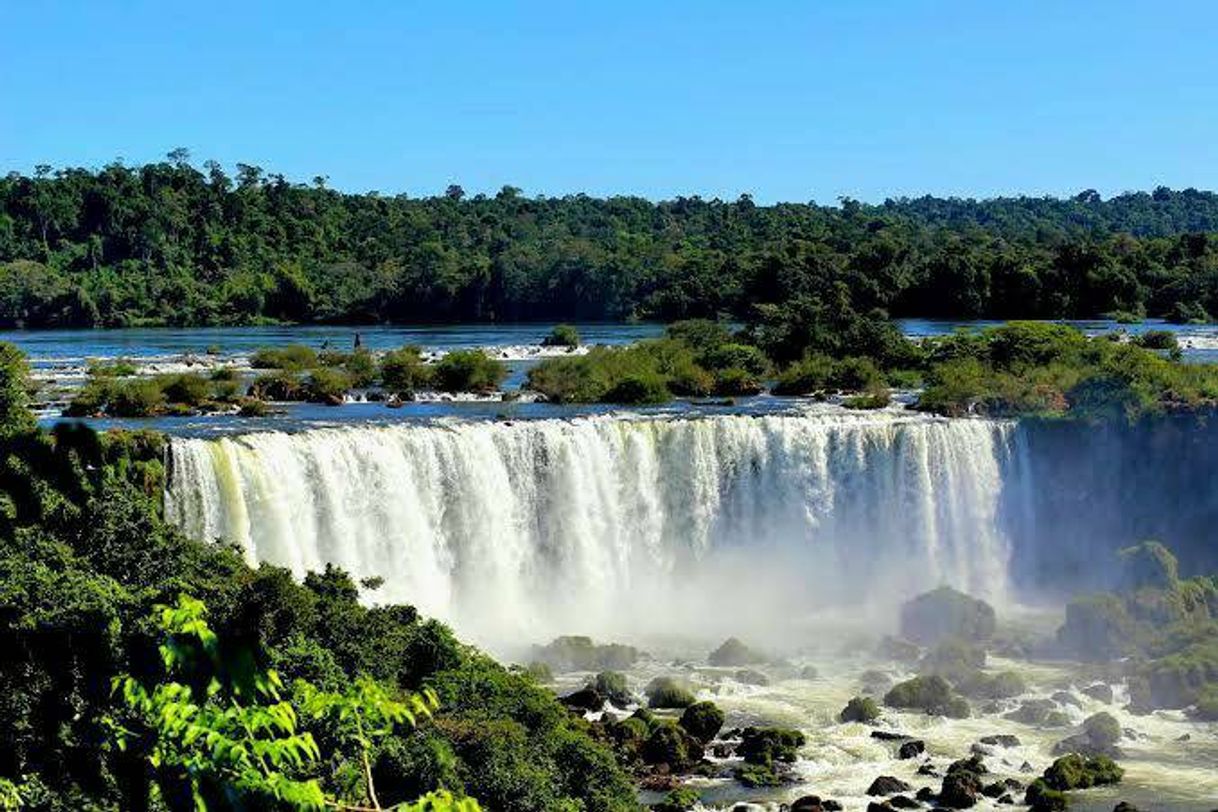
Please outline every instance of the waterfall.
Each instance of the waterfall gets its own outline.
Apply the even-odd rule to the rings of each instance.
[[[996,602],[1007,590],[1009,547],[998,517],[1003,480],[1019,456],[1011,423],[939,419],[899,412],[859,413],[836,410],[793,415],[647,418],[602,417],[505,423],[463,421],[254,433],[218,439],[173,439],[166,515],[193,537],[237,543],[249,560],[279,564],[299,575],[333,562],[360,578],[384,578],[372,600],[410,602],[477,640],[539,639],[553,632],[611,633],[641,626],[675,631],[717,622],[738,626],[827,608],[888,604],[945,582]]]

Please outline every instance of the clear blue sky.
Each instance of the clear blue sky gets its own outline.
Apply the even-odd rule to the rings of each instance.
[[[760,201],[832,201],[843,194],[870,201],[910,194],[1073,193],[1092,186],[1105,194],[1156,186],[1218,188],[1218,2],[838,0],[791,2],[404,2],[89,2],[10,2],[0,24],[0,171],[30,171],[35,164],[100,166],[119,156],[128,164],[158,159],[175,146],[187,146],[195,161],[250,162],[302,182],[322,173],[337,189],[432,194],[455,182],[474,192],[516,184],[528,194],[631,193],[657,198],[683,194],[730,197],[749,191]]]

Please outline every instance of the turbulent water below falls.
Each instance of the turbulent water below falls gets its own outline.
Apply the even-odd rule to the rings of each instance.
[[[292,434],[268,432],[212,440],[173,439],[167,514],[194,537],[235,541],[252,560],[282,564],[299,574],[334,562],[359,577],[385,578],[374,599],[410,602],[487,645],[530,641],[575,629],[591,634],[728,630],[765,634],[777,618],[791,619],[841,605],[877,609],[944,582],[1001,603],[1006,593],[1009,546],[998,519],[1000,488],[1019,466],[1016,437],[1009,423],[941,420],[892,412],[869,415],[825,408],[798,415],[685,419],[602,418],[321,429]]]

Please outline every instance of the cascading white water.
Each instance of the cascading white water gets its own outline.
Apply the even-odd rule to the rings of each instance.
[[[892,412],[866,414],[829,410],[798,415],[649,419],[600,418],[320,429],[291,434],[266,432],[214,440],[174,439],[166,507],[168,517],[192,536],[238,543],[249,559],[285,565],[298,575],[333,562],[359,577],[385,578],[374,599],[410,602],[479,641],[534,640],[559,632],[673,631],[758,624],[834,606],[886,605],[943,582],[1000,601],[1006,589],[1008,546],[997,517],[1002,480],[1016,441],[1010,424],[975,420],[950,421]]]

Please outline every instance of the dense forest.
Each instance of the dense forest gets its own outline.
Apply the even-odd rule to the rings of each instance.
[[[24,327],[182,325],[276,322],[392,322],[456,320],[752,318],[758,307],[801,298],[845,300],[860,313],[879,308],[894,316],[1036,318],[1152,315],[1180,321],[1207,320],[1218,308],[1218,193],[1163,188],[1104,199],[1090,189],[1072,198],[901,199],[870,206],[846,199],[836,206],[801,204],[756,205],[746,194],[731,202],[690,197],[655,203],[638,197],[528,197],[510,186],[491,196],[468,196],[456,185],[434,198],[343,193],[328,188],[322,176],[305,186],[254,166],[238,164],[234,177],[213,161],[197,169],[183,149],[162,161],[132,168],[116,162],[99,169],[37,167],[32,175],[13,173],[0,180],[0,325]]]

